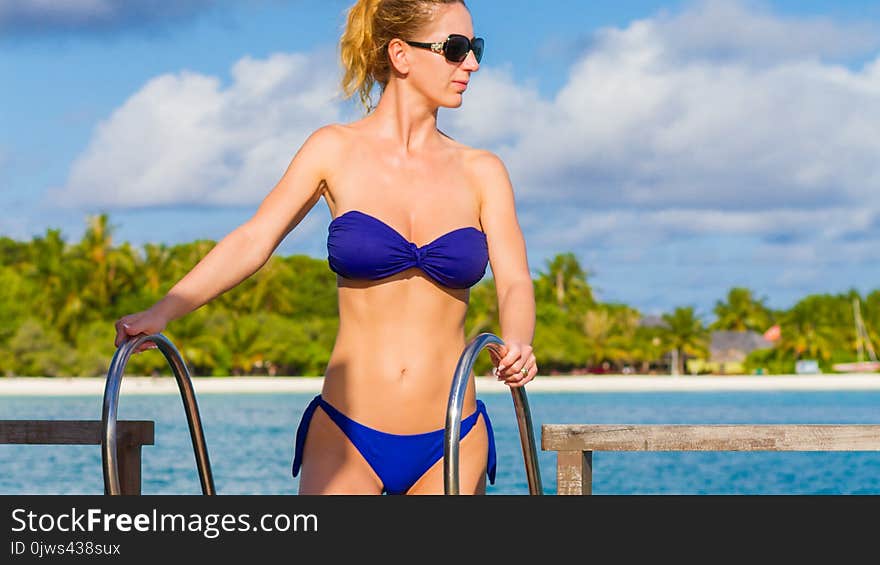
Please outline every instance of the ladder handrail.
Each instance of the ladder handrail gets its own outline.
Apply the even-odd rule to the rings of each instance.
[[[503,340],[494,334],[486,332],[478,335],[467,345],[459,360],[454,375],[447,408],[447,415],[444,439],[444,490],[446,494],[459,495],[459,464],[460,430],[463,404],[468,380],[477,356],[484,348],[490,349],[500,359],[502,355]],[[530,411],[524,386],[510,388],[513,399],[519,429],[530,495],[542,495],[543,491],[538,463]]]
[[[128,340],[118,347],[109,367],[103,400],[101,450],[105,489],[105,494],[112,495],[121,494],[117,448],[117,418],[120,388],[125,368],[129,359],[138,346],[147,342],[153,342],[168,361],[174,373],[180,391],[190,430],[203,494],[208,495],[216,494],[199,412],[189,371],[180,353],[167,337],[161,334],[139,335]]]

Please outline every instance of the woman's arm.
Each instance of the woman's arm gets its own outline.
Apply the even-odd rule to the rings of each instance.
[[[538,370],[531,346],[535,329],[535,303],[533,282],[529,271],[525,242],[517,219],[513,190],[507,170],[500,158],[488,151],[479,151],[474,161],[472,170],[477,174],[481,188],[481,223],[486,233],[492,270],[495,281],[499,310],[499,321],[503,340],[507,348],[498,365],[498,377],[512,386],[522,386],[536,375]],[[524,366],[529,371],[525,374],[519,372]]]
[[[156,303],[147,311],[122,317],[116,323],[118,347],[129,336],[141,333],[157,333],[171,321],[187,314],[241,283],[261,268],[284,238],[295,227],[319,200],[323,190],[327,169],[326,164],[332,161],[338,138],[333,126],[325,126],[314,132],[305,142],[293,158],[283,176],[262,202],[253,216],[226,236]]]

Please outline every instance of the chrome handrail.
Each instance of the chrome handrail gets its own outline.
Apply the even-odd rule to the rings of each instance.
[[[187,417],[198,469],[203,494],[208,495],[216,494],[198,408],[189,371],[182,357],[174,345],[163,334],[138,335],[119,346],[111,362],[105,387],[102,416],[102,462],[106,495],[121,495],[117,449],[117,417],[120,389],[124,370],[131,355],[142,344],[148,342],[154,343],[171,365],[180,391]]]
[[[444,494],[459,495],[459,464],[460,430],[463,404],[468,380],[477,356],[484,348],[490,349],[499,359],[503,356],[502,349],[504,342],[496,335],[489,333],[480,333],[466,347],[460,358],[455,371],[447,408],[447,415],[444,440]],[[543,495],[530,411],[524,386],[510,388],[513,399],[519,429],[530,495]]]

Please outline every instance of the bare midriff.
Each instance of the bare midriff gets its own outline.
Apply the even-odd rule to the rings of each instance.
[[[349,417],[365,425],[390,433],[421,433],[444,428],[447,404],[455,369],[466,344],[464,330],[468,293],[468,289],[449,289],[440,287],[416,267],[379,281],[355,281],[337,277],[340,285],[338,290],[340,322],[337,336],[326,371],[322,394],[327,401]],[[462,414],[469,415],[476,409],[473,379],[470,378]]]

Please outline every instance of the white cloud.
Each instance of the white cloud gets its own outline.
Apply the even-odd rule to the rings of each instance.
[[[475,75],[464,105],[450,114],[448,132],[466,143],[494,148],[507,162],[521,203],[556,202],[595,214],[605,210],[697,210],[722,230],[754,212],[750,222],[776,223],[793,209],[863,208],[880,186],[880,56],[856,70],[817,59],[821,54],[847,52],[876,43],[877,35],[824,20],[783,19],[749,5],[725,0],[695,4],[686,12],[633,22],[628,27],[601,30],[589,51],[572,67],[567,83],[553,100],[542,99],[533,85],[519,85],[508,68],[485,68]],[[154,78],[101,125],[86,152],[75,162],[63,194],[66,201],[120,206],[149,204],[143,190],[165,204],[198,200],[216,204],[255,202],[254,182],[261,188],[311,130],[339,116],[334,54],[326,53],[322,61],[300,54],[278,54],[267,60],[242,59],[232,71],[233,84],[224,89],[217,78],[185,72]],[[118,194],[121,186],[138,187],[138,193]],[[718,45],[724,45],[729,57],[717,59]]]
[[[593,281],[606,295],[645,309],[696,302],[709,305],[732,285],[746,285],[774,297],[775,307],[787,306],[807,293],[875,288],[880,277],[880,105],[880,35],[876,27],[843,24],[820,18],[783,18],[748,2],[698,2],[678,14],[667,14],[600,31],[571,68],[566,84],[552,100],[528,101],[533,89],[512,80],[494,80],[486,91],[478,72],[454,123],[465,133],[469,122],[504,133],[503,142],[494,147],[510,169],[531,258],[573,250],[599,278]],[[494,103],[505,109],[497,118],[484,110]]]
[[[118,208],[195,203],[213,205],[253,204],[263,198],[280,177],[295,152],[315,128],[338,119],[339,106],[333,95],[337,78],[335,65],[328,52],[309,54],[275,54],[265,59],[241,58],[231,70],[231,84],[223,86],[219,78],[186,71],[159,76],[148,82],[98,127],[88,147],[73,163],[66,186],[49,192],[49,200],[62,205]]]
[[[471,135],[469,127],[502,132],[506,143],[496,148],[510,170],[522,208],[547,204],[584,219],[547,228],[547,238],[566,238],[559,232],[580,233],[585,240],[629,224],[660,233],[750,234],[764,237],[779,233],[830,237],[861,222],[867,227],[880,213],[880,158],[880,56],[856,69],[822,58],[849,55],[880,46],[880,35],[868,28],[838,24],[829,20],[782,18],[743,3],[712,1],[696,4],[684,12],[634,22],[624,28],[604,29],[572,68],[567,82],[553,100],[534,102],[533,90],[503,76],[490,76],[486,89],[480,73],[473,80],[469,98],[455,118],[456,129],[482,141],[489,134]],[[504,112],[490,112],[493,103]]]
[[[656,18],[655,32],[660,36],[666,53],[682,58],[692,56],[702,59],[711,58],[734,60],[747,60],[752,66],[785,59],[839,58],[862,54],[880,47],[877,24],[863,22],[842,24],[825,17],[787,17],[771,13],[760,1],[707,0],[691,5],[690,9],[675,15],[662,14]]]
[[[652,276],[640,307],[659,300],[685,304],[690,296],[721,296],[717,289],[748,276],[761,276],[768,285],[760,291],[792,297],[799,272],[804,277],[797,291],[823,283],[811,273],[825,273],[827,281],[863,285],[876,272],[880,235],[880,55],[880,33],[868,26],[778,16],[751,2],[712,1],[600,31],[570,71],[566,85],[551,99],[541,96],[533,84],[520,83],[508,68],[485,67],[473,77],[462,108],[441,112],[441,129],[464,143],[496,150],[510,169],[532,257],[572,250],[595,261],[602,273],[628,261],[637,271],[619,285],[645,288],[645,265],[650,264]],[[279,54],[265,60],[242,59],[233,70],[231,85],[223,86],[218,78],[185,72],[154,78],[102,123],[85,152],[74,162],[67,184],[52,198],[69,204],[124,207],[193,203],[254,205],[265,195],[309,132],[340,117],[335,53],[321,55]],[[724,267],[707,273],[690,263],[685,248],[703,247],[705,257],[737,258]],[[687,286],[680,271],[658,274],[666,264],[716,278]]]
[[[518,142],[505,154],[528,196],[547,197],[549,183],[552,197],[582,204],[652,206],[687,206],[762,209],[768,206],[815,206],[821,203],[854,203],[880,189],[880,96],[880,77],[870,68],[857,72],[816,62],[786,62],[770,68],[752,68],[745,64],[696,61],[673,67],[655,56],[661,52],[647,41],[637,50],[621,53],[617,46],[589,54],[575,67],[570,80],[537,127],[520,133]]]
[[[496,146],[522,134],[540,127],[537,121],[552,110],[552,103],[541,99],[535,86],[518,84],[512,75],[512,70],[508,67],[496,68],[484,67],[474,75],[463,105],[447,116],[451,126],[462,141],[474,146]],[[476,91],[471,94],[472,87]]]

